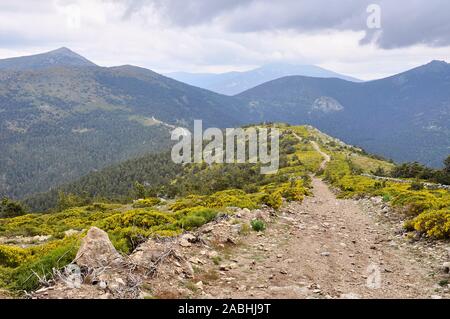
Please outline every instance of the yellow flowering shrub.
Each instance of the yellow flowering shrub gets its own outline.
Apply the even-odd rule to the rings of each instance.
[[[422,213],[418,216],[412,220],[410,224],[414,229],[420,232],[425,233],[430,237],[439,239],[450,238],[450,208],[439,210],[432,210]]]
[[[161,200],[158,198],[152,197],[150,198],[140,199],[134,202],[132,206],[134,207],[132,208],[146,208],[155,206],[161,203]]]

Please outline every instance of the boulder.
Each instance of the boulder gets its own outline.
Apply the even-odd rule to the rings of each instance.
[[[76,264],[81,267],[86,267],[90,269],[100,268],[108,266],[119,266],[124,262],[123,257],[119,254],[110,241],[107,233],[96,227],[92,227],[82,241],[81,246],[76,256],[75,261]]]

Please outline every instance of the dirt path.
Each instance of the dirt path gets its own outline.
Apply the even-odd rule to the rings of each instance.
[[[437,283],[429,277],[429,264],[424,264],[421,256],[413,254],[400,243],[396,242],[390,227],[381,223],[370,214],[364,211],[357,201],[337,199],[326,184],[320,179],[312,177],[313,197],[308,197],[301,203],[292,203],[282,211],[281,217],[262,235],[250,235],[226,257],[236,263],[239,267],[221,273],[221,282],[205,289],[206,294],[212,297],[227,298],[246,298],[250,297],[259,298],[426,298],[435,297],[434,287]],[[312,141],[313,147],[325,158],[319,168],[323,170],[331,159],[329,155],[322,151],[317,143]]]
[[[326,165],[331,161],[331,157],[327,154],[322,151],[319,146],[315,141],[311,141],[311,143],[316,151],[321,154],[324,159],[322,163],[321,164],[319,169],[321,170],[325,169]],[[299,138],[298,135],[297,138]]]
[[[238,264],[238,268],[221,272],[220,281],[211,286],[205,286],[205,293],[211,297],[228,298],[244,298],[248,297],[261,298],[349,298],[353,297],[370,298],[429,298],[436,294],[433,290],[434,281],[430,279],[424,265],[400,245],[394,242],[389,231],[378,224],[364,212],[354,200],[338,200],[324,182],[313,177],[313,188],[314,196],[306,198],[303,203],[293,203],[289,205],[275,223],[261,237],[253,233],[244,239],[226,258]]]
[[[322,163],[321,162],[320,167],[319,169],[321,170],[325,169],[326,165],[331,161],[331,157],[327,154],[322,151],[319,146],[315,141],[311,141],[310,143],[311,143],[313,147],[317,152],[321,154],[324,159]],[[300,141],[302,141],[302,138],[295,133],[292,134]]]

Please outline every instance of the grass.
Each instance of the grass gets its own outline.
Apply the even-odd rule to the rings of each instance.
[[[387,173],[391,171],[394,167],[394,164],[384,161],[372,158],[355,153],[350,158],[354,166],[359,169],[364,173],[368,173],[369,174],[375,171],[380,168],[384,170]]]
[[[215,256],[211,258],[213,259],[212,260],[215,265],[220,265],[220,264],[222,260],[223,259],[219,256]]]

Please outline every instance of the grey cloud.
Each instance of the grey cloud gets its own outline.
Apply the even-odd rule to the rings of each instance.
[[[124,18],[129,18],[136,12],[145,7],[150,6],[158,11],[171,22],[180,26],[188,26],[201,24],[210,22],[213,19],[221,14],[225,13],[251,2],[253,0],[204,0],[126,0],[128,4],[128,8],[124,14]]]
[[[424,44],[430,46],[445,46],[450,44],[450,20],[448,16],[450,9],[450,1],[438,0],[322,0],[213,0],[128,0],[129,7],[124,17],[129,17],[135,12],[146,6],[151,6],[169,22],[179,27],[193,26],[202,24],[215,23],[231,32],[254,32],[271,30],[294,29],[303,32],[313,32],[331,29],[342,30],[365,31],[366,35],[360,44],[374,42],[379,46],[386,49],[411,46],[417,44]],[[382,12],[382,29],[378,32],[368,29],[366,23],[368,15],[366,11],[367,6],[372,3],[380,4]]]

